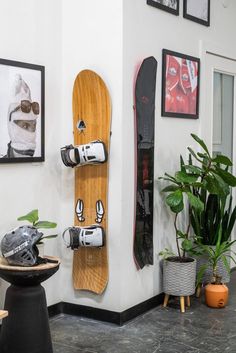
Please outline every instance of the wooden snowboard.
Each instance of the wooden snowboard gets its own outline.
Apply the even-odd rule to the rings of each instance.
[[[99,294],[103,292],[108,282],[108,267],[107,244],[107,200],[108,178],[108,161],[102,164],[82,166],[75,168],[75,208],[78,200],[82,200],[84,206],[83,217],[79,219],[75,213],[75,225],[80,226],[96,225],[97,212],[96,214],[96,204],[99,200],[102,202],[104,210],[102,221],[99,225],[102,226],[106,233],[105,246],[98,248],[80,247],[79,250],[74,251],[73,264],[73,278],[74,288],[78,290],[87,290]],[[111,103],[109,93],[103,81],[95,72],[88,70],[84,70],[79,73],[75,79],[73,91],[73,119],[74,145],[79,145],[88,143],[92,141],[99,140],[104,142],[109,156],[110,129],[111,111]]]

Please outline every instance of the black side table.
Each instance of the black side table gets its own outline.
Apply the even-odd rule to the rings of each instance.
[[[4,309],[9,312],[9,316],[3,320],[0,338],[0,349],[1,353],[53,353],[52,346],[48,315],[45,292],[40,283],[48,279],[59,269],[60,262],[59,258],[51,257],[50,258],[57,261],[57,263],[50,263],[32,267],[24,267],[8,266],[4,258],[0,258],[0,277],[11,284],[7,290],[6,295]]]

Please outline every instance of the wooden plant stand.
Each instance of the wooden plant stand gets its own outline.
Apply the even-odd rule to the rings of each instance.
[[[187,297],[182,296],[178,297],[180,298],[180,307],[181,313],[184,313],[185,311],[185,303],[186,301],[186,306],[189,307],[190,307],[190,296],[185,296]],[[163,307],[167,307],[170,295],[169,294],[165,294],[164,300]]]

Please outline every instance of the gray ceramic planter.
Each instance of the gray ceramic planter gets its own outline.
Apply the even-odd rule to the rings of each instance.
[[[189,296],[195,294],[196,272],[196,259],[190,258],[190,262],[175,262],[170,260],[174,258],[164,259],[163,266],[163,293],[176,296]]]

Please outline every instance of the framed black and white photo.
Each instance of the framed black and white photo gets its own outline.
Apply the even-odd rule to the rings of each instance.
[[[0,163],[39,162],[44,161],[45,156],[44,137],[44,117],[45,71],[43,66],[2,59],[0,59]]]
[[[199,93],[200,71],[200,59],[192,56],[164,49],[162,57],[163,61],[162,66],[162,116],[166,117],[196,119],[199,117]]]
[[[179,0],[147,0],[147,4],[152,6],[163,10],[173,14],[175,15],[179,15]]]
[[[184,0],[183,13],[184,18],[191,20],[198,23],[206,26],[210,26],[210,0]]]

